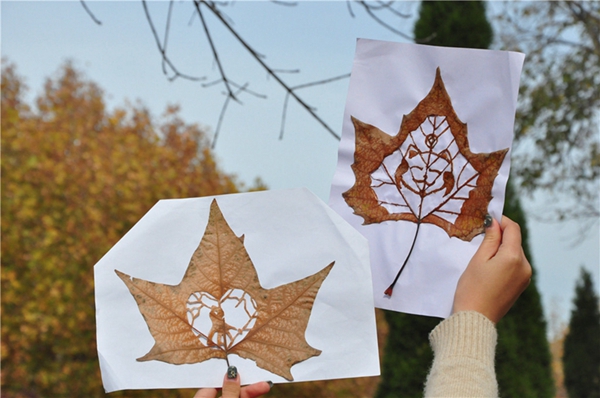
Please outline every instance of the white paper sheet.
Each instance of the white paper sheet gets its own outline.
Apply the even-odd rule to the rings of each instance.
[[[437,225],[422,223],[414,249],[390,297],[385,296],[384,292],[394,278],[408,253],[417,227],[416,223],[408,221],[392,221],[363,225],[363,218],[355,214],[341,195],[355,184],[355,176],[351,167],[354,160],[355,144],[355,131],[351,117],[375,126],[390,136],[398,134],[403,116],[409,114],[431,90],[438,67],[458,118],[467,125],[470,148],[473,153],[489,153],[511,147],[520,73],[524,58],[524,54],[508,52],[437,47],[359,39],[353,64],[338,155],[338,162],[331,189],[329,205],[367,238],[370,244],[375,307],[409,313],[445,317],[450,314],[456,283],[481,241],[481,235],[468,242],[450,236]],[[493,217],[500,219],[503,207],[505,186],[509,175],[510,151],[505,157],[494,183],[488,210]]]
[[[379,375],[379,365],[372,287],[367,240],[306,188],[217,196],[217,202],[224,217],[236,235],[245,235],[244,245],[255,267],[262,287],[268,289],[292,282],[313,274],[335,261],[333,268],[321,286],[313,307],[306,332],[307,343],[323,352],[290,368],[295,381],[302,381]],[[97,334],[98,350],[104,386],[107,392],[125,389],[183,388],[220,386],[227,367],[225,360],[215,359],[191,365],[173,365],[158,361],[139,362],[135,359],[146,354],[155,342],[128,288],[115,273],[115,268],[133,277],[164,284],[176,285],[181,281],[190,259],[205,231],[212,197],[159,201],[95,266]],[[257,367],[254,361],[231,355],[229,361],[238,368],[243,384],[266,380],[285,382],[283,378]]]

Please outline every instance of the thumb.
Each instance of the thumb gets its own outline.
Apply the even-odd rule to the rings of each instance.
[[[486,226],[485,235],[483,241],[475,254],[472,259],[478,262],[485,262],[495,256],[502,241],[502,232],[499,222],[489,215],[486,218],[486,224],[490,225]]]
[[[241,389],[240,384],[240,377],[235,366],[230,366],[227,371],[227,373],[224,378],[223,386],[222,391],[222,398],[239,398]]]

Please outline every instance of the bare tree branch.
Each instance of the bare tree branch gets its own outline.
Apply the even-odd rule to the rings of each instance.
[[[163,43],[163,48],[166,53],[167,48],[168,38],[168,37],[170,29],[170,24],[172,13],[173,4],[173,0],[170,0],[168,12],[164,38]],[[167,75],[166,64],[164,57],[163,56],[162,63],[163,74]]]
[[[286,6],[296,6],[298,3],[294,1],[290,1],[274,0],[269,0],[274,4],[276,4]]]
[[[226,95],[226,97],[220,113],[215,132],[212,142],[211,147],[213,150],[215,147],[216,143],[225,114],[229,103],[232,98],[235,99],[235,97],[231,95]],[[246,85],[241,87],[238,93],[242,91],[245,89]]]
[[[309,87],[313,86],[326,84],[332,82],[350,77],[350,73],[346,73],[348,74],[345,74],[326,79],[321,80],[303,84],[292,87],[292,90]]]
[[[351,2],[351,0],[346,0],[346,5],[349,13],[352,18],[355,18],[355,15],[352,9]]]
[[[413,42],[414,38],[396,29],[377,16],[374,11],[379,8],[371,5],[370,5],[365,1],[360,0],[356,2],[363,7],[369,16],[382,26],[392,32]],[[387,9],[391,9],[392,7],[386,6]]]
[[[249,84],[247,83],[242,86],[230,80],[229,83],[230,85],[235,87],[238,88],[237,93],[245,92],[259,98],[265,99],[268,97],[267,96],[263,94],[257,93],[251,90],[248,90],[247,87]],[[222,79],[218,79],[214,81],[213,82],[201,84],[203,88],[207,88],[218,84],[223,82],[223,80]],[[238,100],[238,102],[240,102],[241,103],[242,102]]]
[[[98,25],[102,25],[102,22],[98,19],[95,16],[88,7],[84,0],[80,0],[80,2],[85,10],[94,22]]]
[[[264,60],[264,56],[251,47],[233,27],[233,21],[221,11],[221,6],[231,2],[220,2],[212,0],[193,0],[194,11],[187,25],[192,23],[197,13],[217,67],[220,78],[209,83],[205,83],[201,87],[210,87],[220,84],[224,85],[226,98],[220,113],[214,137],[213,147],[221,127],[231,99],[241,104],[239,97],[242,93],[247,93],[259,98],[266,98],[265,95],[249,90],[249,82],[241,85],[234,82],[226,73],[225,66],[221,60],[217,46],[201,7],[206,7],[246,50],[266,73],[268,78],[273,78],[286,92],[282,116],[280,138],[283,137],[286,116],[290,97],[294,98],[328,133],[339,141],[341,137],[317,113],[315,108],[307,103],[297,94],[297,90],[308,87],[326,83],[348,77],[348,74],[292,87],[282,80],[279,75],[283,73],[299,73],[299,69],[276,69],[269,66]],[[164,34],[161,41],[149,10],[147,0],[141,0],[145,15],[161,56],[162,71],[170,82],[180,77],[193,81],[206,80],[206,77],[197,77],[185,74],[179,71],[167,54],[173,12],[174,0],[169,1]],[[377,15],[390,16],[394,18],[407,18],[411,15],[404,14],[394,7],[397,2],[380,0],[376,1],[347,0],[348,12],[354,17],[351,2],[355,2],[365,9],[366,13],[380,25],[402,37],[412,40],[410,36],[398,30]],[[281,0],[269,0],[274,4],[286,6],[296,6],[298,2]],[[89,10],[83,0],[79,0],[95,22],[100,23]]]
[[[377,1],[377,5],[368,5],[368,3],[364,3],[367,4],[373,11],[385,10],[389,12],[397,17],[404,18],[408,18],[412,15],[408,14],[405,14],[400,12],[392,6],[398,2],[392,1]]]
[[[206,23],[202,12],[200,8],[200,2],[195,0],[194,3],[195,7],[203,27],[206,36],[212,51],[215,62],[216,62],[224,84],[227,90],[227,95],[233,99],[237,101],[237,99],[230,86],[229,81],[225,73],[219,58],[218,53],[211,37],[210,32]]]
[[[334,137],[339,140],[341,137],[324,121],[315,113],[312,107],[311,107],[305,102],[274,72],[249,45],[223,17],[213,2],[202,0],[193,0],[199,13],[200,11],[200,5],[203,4],[214,14],[236,39],[252,56],[266,72],[278,82],[284,89],[291,96],[317,121]]]
[[[196,81],[205,80],[205,77],[196,77],[184,74],[178,71],[178,70],[167,56],[166,53],[166,49],[161,45],[160,40],[157,33],[147,7],[146,0],[142,0],[142,3],[146,17],[150,27],[163,61],[165,63],[170,67],[174,74],[172,77],[168,77],[170,81],[174,80],[178,77],[184,78],[188,80]],[[164,68],[162,70],[166,72]]]
[[[585,29],[588,30],[594,46],[594,49],[590,49],[590,51],[596,51],[596,53],[600,53],[600,12],[599,14],[600,8],[595,10],[590,9],[586,10],[579,2],[567,2],[566,4],[574,17],[585,26]],[[593,11],[597,11],[595,15]]]
[[[292,91],[303,88],[330,83],[338,80],[350,77],[350,73],[346,74],[327,79],[322,80],[308,83],[292,87],[291,88]],[[283,139],[284,130],[287,110],[288,101],[291,93],[287,92],[284,101],[284,105],[282,115],[282,119],[279,140]]]
[[[214,149],[228,106],[231,99],[233,99],[237,102],[241,104],[243,103],[239,100],[239,94],[243,92],[247,93],[259,98],[265,99],[268,97],[263,94],[257,93],[247,88],[250,83],[247,83],[241,86],[236,83],[232,81],[229,81],[229,85],[237,88],[237,90],[232,97],[229,93],[224,93],[226,98],[221,109],[211,146]],[[202,87],[207,88],[218,84],[223,83],[223,79],[221,78],[212,82],[203,84]]]

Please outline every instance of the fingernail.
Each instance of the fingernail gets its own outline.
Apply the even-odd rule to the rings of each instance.
[[[238,373],[237,368],[234,366],[229,366],[227,370],[227,378],[230,379],[234,379],[237,377]]]
[[[272,381],[265,381],[269,384],[270,388],[272,388],[274,384],[273,383]]]
[[[492,224],[493,220],[492,216],[490,214],[486,214],[485,218],[484,219],[484,226],[485,228],[489,228]]]

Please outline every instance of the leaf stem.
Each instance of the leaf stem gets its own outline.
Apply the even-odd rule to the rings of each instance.
[[[393,292],[393,289],[399,277],[406,265],[409,259],[414,248],[419,231],[421,223],[421,219],[417,221],[417,226],[412,244],[408,254],[405,260],[397,274],[395,278],[389,287],[385,290],[384,294],[389,297],[391,297]]]

